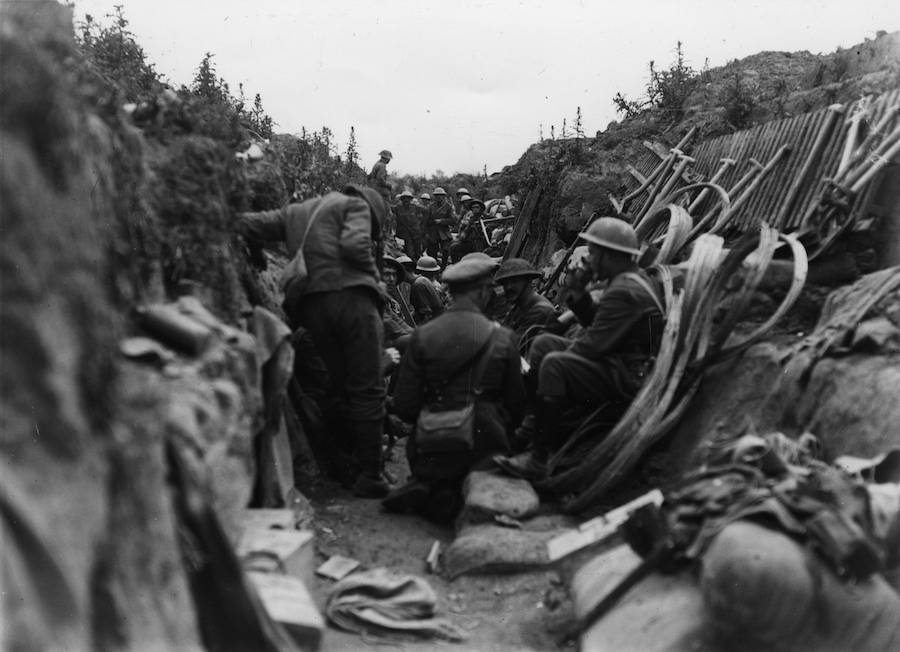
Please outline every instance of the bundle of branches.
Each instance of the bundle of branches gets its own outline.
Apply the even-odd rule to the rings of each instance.
[[[558,493],[575,493],[566,504],[567,511],[579,512],[595,506],[636,468],[647,451],[678,422],[695,394],[707,365],[739,352],[762,337],[794,303],[806,281],[807,259],[803,246],[793,237],[763,224],[758,233],[748,234],[729,253],[724,251],[722,237],[706,234],[697,239],[687,266],[684,288],[676,292],[673,286],[672,269],[663,265],[655,268],[663,282],[667,305],[667,321],[659,353],[652,372],[624,415],[613,428],[587,451],[579,450],[576,465],[549,478],[542,488]],[[746,336],[729,340],[734,327],[748,306],[778,246],[779,239],[791,247],[794,263],[793,283],[780,306],[766,322]],[[557,469],[572,461],[572,451],[587,440],[596,440],[603,430],[599,410],[587,418],[551,462],[551,467]],[[742,279],[740,287],[734,290],[735,279]]]

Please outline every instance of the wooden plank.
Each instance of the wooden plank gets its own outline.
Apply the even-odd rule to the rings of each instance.
[[[558,561],[590,545],[604,541],[617,532],[619,527],[628,519],[631,513],[638,508],[650,504],[661,505],[663,501],[663,495],[660,490],[655,489],[631,501],[596,518],[581,524],[578,529],[567,532],[549,541],[547,545],[550,562]]]

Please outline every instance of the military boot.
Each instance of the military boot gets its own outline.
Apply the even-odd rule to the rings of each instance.
[[[546,479],[549,473],[548,464],[551,449],[556,446],[557,435],[561,413],[560,400],[549,400],[545,398],[537,403],[535,413],[535,426],[531,450],[513,457],[503,456],[495,456],[493,460],[495,464],[508,474],[534,482]]]
[[[388,494],[390,487],[382,477],[382,441],[383,419],[368,421],[352,421],[351,425],[360,471],[352,487],[352,491],[355,496],[366,498],[383,498]]]

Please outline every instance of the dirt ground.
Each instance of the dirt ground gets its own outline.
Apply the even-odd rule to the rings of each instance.
[[[451,543],[454,535],[452,528],[439,526],[416,516],[391,514],[383,511],[379,501],[356,498],[335,483],[323,481],[309,493],[315,511],[316,565],[336,554],[357,559],[367,568],[381,567],[425,577],[438,594],[438,612],[469,633],[469,639],[461,643],[432,640],[409,642],[387,642],[341,631],[329,625],[321,649],[325,652],[353,650],[401,650],[413,652],[445,648],[459,650],[498,651],[559,649],[556,640],[572,619],[571,604],[556,573],[550,571],[507,575],[464,576],[451,581],[440,575],[427,574],[425,559],[434,541],[439,540],[443,547]],[[399,451],[395,450],[386,470],[401,482],[405,481],[409,470]],[[335,582],[317,577],[313,591],[318,607],[323,608],[330,588]]]

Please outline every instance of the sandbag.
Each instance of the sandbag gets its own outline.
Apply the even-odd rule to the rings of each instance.
[[[518,519],[528,518],[536,513],[540,504],[538,496],[529,482],[521,479],[505,477],[492,472],[474,471],[468,475],[463,485],[464,507],[464,521],[472,523],[490,521],[497,515],[503,515]]]

